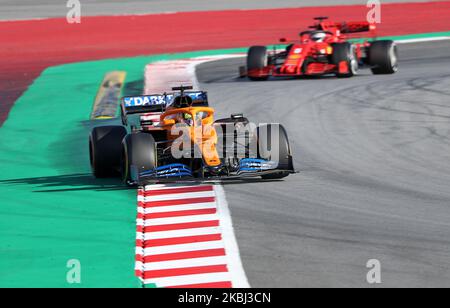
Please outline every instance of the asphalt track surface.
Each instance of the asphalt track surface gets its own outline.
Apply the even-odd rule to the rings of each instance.
[[[254,122],[282,122],[288,130],[294,154],[296,168],[301,172],[284,181],[225,185],[244,267],[251,285],[255,287],[366,287],[366,262],[370,259],[379,259],[382,267],[382,287],[450,287],[450,152],[450,41],[400,46],[401,58],[400,73],[389,76],[372,76],[369,71],[362,71],[360,76],[350,79],[330,78],[252,82],[236,78],[238,66],[243,64],[244,58],[207,63],[198,67],[197,73],[202,86],[209,91],[211,101],[222,116],[235,112],[242,112]]]
[[[143,14],[149,14],[175,12],[204,11],[219,10],[242,9],[263,9],[278,8],[333,5],[350,4],[366,4],[367,0],[345,0],[341,1],[325,0],[318,1],[306,0],[195,0],[129,0],[125,1],[119,0],[80,0],[82,7],[82,16],[89,16],[120,15]],[[67,4],[68,0],[0,0],[0,20],[10,20],[40,18],[59,17],[65,17],[68,11]],[[400,2],[427,2],[422,0],[383,0],[382,3]]]

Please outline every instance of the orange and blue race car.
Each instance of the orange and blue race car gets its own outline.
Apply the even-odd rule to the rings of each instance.
[[[89,143],[90,160],[93,173],[97,178],[110,177],[122,177],[123,181],[129,185],[141,185],[158,182],[219,180],[258,177],[265,179],[281,179],[294,172],[293,160],[286,130],[279,124],[256,125],[251,123],[241,114],[235,114],[226,119],[214,120],[215,110],[209,106],[207,93],[203,91],[189,91],[192,87],[182,87],[173,88],[174,93],[157,94],[123,98],[121,109],[122,125],[95,127],[90,134]]]
[[[290,43],[286,48],[280,51],[276,46],[272,49],[264,46],[253,46],[248,51],[246,67],[240,67],[240,77],[247,77],[252,80],[266,80],[271,76],[284,77],[312,76],[333,74],[339,77],[351,77],[358,74],[359,67],[369,67],[373,74],[392,74],[398,71],[398,51],[395,42],[388,40],[376,40],[376,25],[368,22],[345,22],[337,23],[328,21],[328,17],[316,17],[316,22],[309,30],[301,32],[299,39],[289,42],[285,37],[279,40],[283,43]],[[368,33],[368,38],[358,40],[356,36],[362,33]]]

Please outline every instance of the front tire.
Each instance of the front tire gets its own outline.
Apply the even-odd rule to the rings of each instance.
[[[373,66],[371,69],[372,73],[377,75],[380,74],[395,74],[398,70],[398,51],[397,46],[394,41],[386,40],[382,40],[380,41],[376,41],[372,43],[369,49],[369,63]]]
[[[122,143],[123,138],[126,136],[127,132],[124,126],[103,126],[99,127],[95,127],[92,131],[89,138],[89,147],[91,168],[93,173],[96,178],[118,177],[120,174],[120,167]]]
[[[123,141],[122,164],[122,179],[126,184],[130,184],[134,180],[133,177],[138,175],[133,175],[133,169],[137,172],[152,170],[156,168],[157,164],[157,158],[156,143],[152,135],[147,133],[138,132],[126,136],[126,137]]]
[[[283,170],[278,173],[263,175],[262,179],[281,179],[287,177],[291,171],[294,171],[291,150],[286,130],[281,124],[268,124],[266,125],[260,125],[257,130],[258,146],[258,158],[274,161],[278,161],[278,169]],[[276,147],[278,144],[278,149],[272,149],[272,146]],[[272,133],[277,134],[272,137]]]
[[[352,77],[358,74],[359,66],[357,57],[354,45],[347,43],[337,43],[332,45],[333,49],[333,53],[331,57],[331,62],[338,67],[338,71],[335,75],[339,78],[347,78]],[[348,73],[339,73],[339,67],[342,62],[346,62],[348,69]]]
[[[247,71],[259,71],[263,69],[268,66],[268,59],[267,48],[263,46],[254,46],[249,49],[247,57]],[[268,76],[255,77],[249,76],[249,79],[255,81],[263,81],[268,79]]]

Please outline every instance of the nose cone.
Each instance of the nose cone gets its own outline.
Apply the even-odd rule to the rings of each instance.
[[[208,167],[207,170],[208,172],[213,175],[218,175],[222,174],[224,169],[222,165],[218,165],[220,166]]]
[[[296,44],[291,47],[289,54],[289,58],[293,57],[296,59],[302,58],[306,56],[308,52],[309,49],[308,44]]]

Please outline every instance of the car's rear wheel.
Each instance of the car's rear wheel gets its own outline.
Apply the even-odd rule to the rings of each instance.
[[[126,136],[127,132],[124,126],[103,126],[99,127],[95,127],[92,131],[89,138],[89,148],[91,169],[95,177],[99,178],[116,177],[120,176],[120,167],[122,143],[123,138]]]
[[[343,43],[337,43],[332,45],[333,49],[333,53],[331,57],[331,62],[338,67],[338,71],[336,74],[337,77],[342,78],[346,78],[351,77],[358,74],[359,66],[358,59],[356,53],[355,46],[347,42]],[[339,72],[339,69],[343,62],[347,63],[346,64],[348,69],[346,73]]]
[[[262,179],[279,179],[287,177],[290,171],[294,171],[290,145],[285,128],[279,124],[268,124],[264,125],[260,125],[257,130],[258,146],[258,158],[276,162],[278,162],[277,169],[281,170],[280,172],[271,174],[263,175]]]
[[[255,71],[259,71],[263,69],[268,66],[268,57],[267,48],[263,46],[254,46],[249,49],[247,57],[247,68],[248,72]],[[260,81],[267,80],[269,76],[264,76],[254,77],[249,75],[249,79],[255,81]]]
[[[157,152],[156,143],[152,135],[147,133],[139,132],[127,135],[123,141],[122,160],[122,180],[127,184],[131,184],[132,182],[139,174],[132,174],[155,169],[157,165]]]
[[[397,46],[394,41],[388,40],[383,40],[379,41],[376,41],[372,43],[369,49],[369,62],[372,67],[371,69],[373,74],[395,74],[398,70],[398,51]]]

